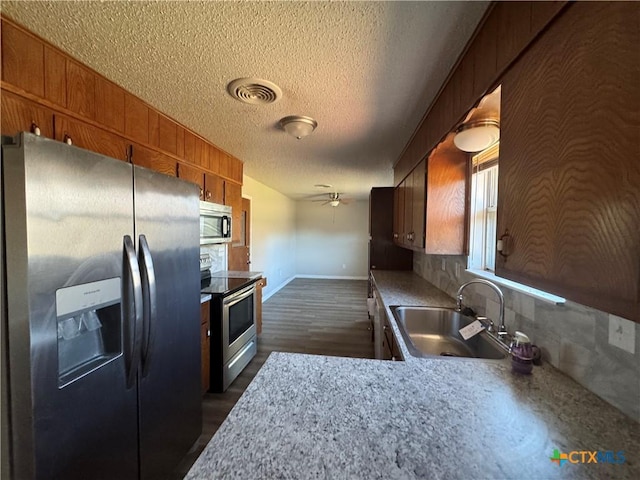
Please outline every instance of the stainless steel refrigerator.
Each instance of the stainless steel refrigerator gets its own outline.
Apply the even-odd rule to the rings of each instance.
[[[154,479],[171,477],[174,469],[200,435],[201,427],[200,362],[199,192],[195,185],[62,143],[24,133],[2,147],[3,272],[2,304],[3,452],[9,455],[12,478],[100,479]]]

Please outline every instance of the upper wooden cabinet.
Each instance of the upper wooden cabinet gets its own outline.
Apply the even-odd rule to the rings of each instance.
[[[97,127],[91,125],[56,113],[54,117],[55,127],[55,139],[59,141],[65,141],[69,138],[73,145],[82,148],[96,152],[106,156],[125,161],[129,160],[128,156],[130,143],[124,138]]]
[[[171,157],[162,153],[134,143],[131,150],[131,160],[133,164],[145,167],[170,176],[177,176],[177,162]]]
[[[205,176],[204,172],[201,170],[182,163],[179,163],[177,167],[177,177],[194,183],[200,187],[200,200],[204,200]]]
[[[394,181],[396,185],[451,131],[464,119],[464,115],[493,87],[497,85],[500,77],[536,37],[558,14],[566,4],[566,1],[550,2],[537,2],[495,2],[495,6],[490,11],[437,97],[429,108],[426,116],[418,127],[394,167]]]
[[[95,99],[96,111],[95,116],[97,121],[102,124],[121,133],[125,133],[125,91],[116,85],[100,77],[95,77]]]
[[[137,141],[143,143],[149,143],[149,108],[140,100],[134,96],[125,92],[125,134]]]
[[[394,227],[398,230],[393,232],[394,241],[397,245],[414,250],[421,250],[424,248],[425,230],[425,201],[426,163],[422,160],[401,183],[396,189],[394,197],[397,203],[394,209]]]
[[[503,256],[497,256],[496,274],[563,296],[573,301],[640,322],[640,195],[639,126],[640,84],[638,6],[631,2],[577,2],[570,5],[545,33],[519,60],[502,80],[502,100],[498,214],[498,237],[508,230],[509,235]]]
[[[1,90],[1,131],[2,135],[13,136],[20,132],[24,131],[33,132],[37,127],[41,135],[50,138],[54,138],[54,132],[53,111],[47,108],[8,92]]]
[[[393,240],[397,245],[414,250],[422,250],[424,247],[425,229],[424,225],[425,217],[425,205],[426,171],[425,162],[423,159],[396,188],[394,199],[395,203],[394,210],[394,229]]]
[[[466,254],[466,235],[469,174],[468,155],[453,146],[453,134],[450,134],[438,147],[431,152],[428,159],[420,162],[416,167],[396,189],[394,215],[394,242],[403,247],[432,254]]]
[[[128,160],[131,145],[132,162],[174,177],[180,161],[180,177],[189,179],[201,187],[201,199],[217,203],[237,202],[241,197],[243,166],[241,161],[221,151],[201,137],[188,130],[115,84],[7,18],[1,17],[0,63],[3,83],[0,101],[2,110],[2,134],[14,135],[22,131],[40,130],[41,135],[62,141],[69,136],[73,144],[117,159]],[[229,194],[225,195],[226,183],[230,183]]]
[[[200,199],[209,202],[228,205],[227,201],[231,201],[231,197],[236,200],[234,191],[227,194],[228,185],[235,185],[231,182],[227,182],[219,176],[208,173],[201,169],[180,163],[178,166],[178,177],[193,182],[200,186],[201,194]],[[240,193],[242,188],[239,185]],[[229,200],[226,199],[229,194]]]
[[[467,210],[469,191],[469,155],[457,149],[453,144],[452,134],[429,155],[427,171],[426,221],[426,229],[425,252],[431,254],[460,254],[467,253],[466,235],[468,222]]]
[[[224,204],[232,207],[232,244],[238,244],[241,240],[241,228],[239,228],[242,216],[242,190],[241,185],[231,182],[225,182],[224,189]]]
[[[44,46],[40,40],[7,22],[2,21],[2,80],[36,96],[43,97],[45,93],[44,78],[45,53]]]
[[[95,91],[96,77],[94,73],[82,65],[69,59],[66,63],[67,108],[72,111],[84,117],[91,119],[96,119],[96,108]]]
[[[205,200],[213,203],[224,204],[225,202],[225,186],[226,182],[221,177],[209,173],[205,173],[205,189],[204,198]]]

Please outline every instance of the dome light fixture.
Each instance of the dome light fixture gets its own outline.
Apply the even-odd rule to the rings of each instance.
[[[336,199],[337,200],[333,200],[329,202],[330,206],[335,207],[336,207],[340,204],[340,200]]]
[[[307,136],[313,132],[317,126],[317,121],[310,117],[294,115],[282,118],[279,123],[283,130],[298,139],[300,139]]]
[[[457,148],[463,151],[472,153],[482,151],[489,147],[498,141],[500,137],[500,125],[497,120],[489,119],[483,120],[473,121],[462,125],[456,129],[456,133],[453,141]]]

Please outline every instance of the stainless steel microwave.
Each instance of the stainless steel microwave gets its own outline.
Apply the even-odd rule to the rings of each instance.
[[[232,230],[232,208],[228,206],[201,201],[200,204],[200,245],[231,242]]]

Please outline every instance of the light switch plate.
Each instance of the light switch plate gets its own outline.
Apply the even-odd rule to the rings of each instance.
[[[609,343],[630,353],[635,355],[635,324],[632,322],[621,317],[609,314]]]

